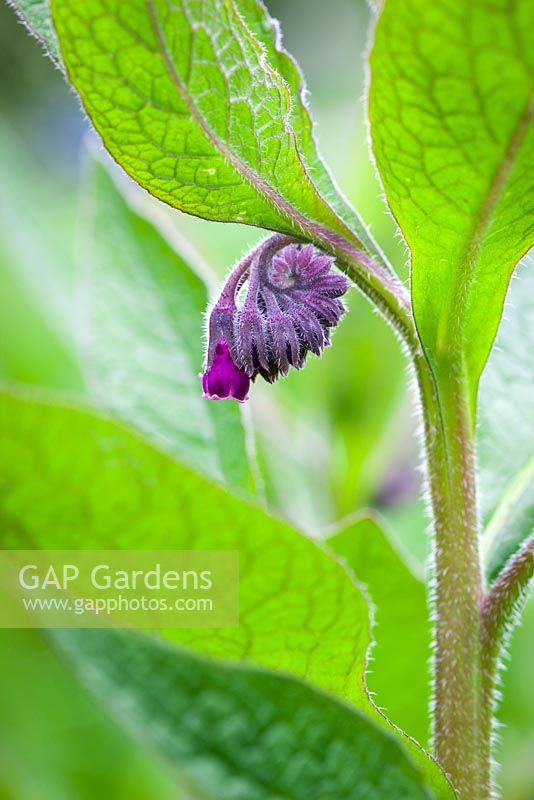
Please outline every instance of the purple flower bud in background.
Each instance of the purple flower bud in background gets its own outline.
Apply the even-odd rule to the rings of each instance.
[[[266,240],[239,264],[230,275],[209,316],[206,368],[202,379],[205,396],[214,398],[231,397],[244,401],[248,390],[248,382],[260,375],[269,382],[275,381],[280,374],[287,375],[290,366],[301,369],[309,352],[319,355],[330,342],[331,328],[336,326],[347,309],[340,298],[350,286],[346,277],[333,271],[334,258],[323,253],[310,244],[304,245],[278,233]],[[246,282],[247,286],[243,302],[238,299]]]

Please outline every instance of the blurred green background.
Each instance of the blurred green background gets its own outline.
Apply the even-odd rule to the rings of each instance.
[[[423,563],[427,555],[427,521],[421,496],[415,416],[405,360],[391,331],[354,290],[350,298],[351,313],[344,319],[329,351],[273,387],[255,386],[250,406],[268,505],[311,531],[318,530],[367,505],[377,507],[410,552]],[[86,391],[76,356],[76,250],[77,194],[83,147],[88,128],[75,97],[6,4],[0,6],[0,377],[82,397]],[[0,798],[16,800],[61,800],[65,798],[181,798],[167,769],[130,741],[82,690],[45,647],[38,632],[1,631],[0,636]],[[281,21],[286,47],[297,57],[306,77],[321,150],[342,189],[362,214],[400,274],[407,278],[405,249],[386,210],[368,153],[364,113],[364,57],[370,13],[364,0],[291,0],[268,0],[269,11]],[[534,660],[534,602],[530,603],[510,648],[513,661],[504,681],[500,719],[504,723],[499,748],[503,794],[506,800],[532,800],[534,793],[534,700],[531,677]],[[193,244],[219,277],[262,234],[254,229],[214,224],[172,213],[172,222]]]

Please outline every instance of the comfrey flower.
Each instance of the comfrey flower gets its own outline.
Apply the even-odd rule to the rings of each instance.
[[[216,399],[233,398],[241,401],[246,400],[250,381],[261,375],[267,382],[273,382],[281,375],[287,375],[290,366],[301,369],[309,352],[319,355],[330,342],[331,329],[336,326],[347,309],[340,298],[349,288],[348,278],[332,270],[334,258],[319,251],[311,244],[305,245],[282,235],[275,235],[265,241],[240,263],[230,275],[209,315],[207,357],[202,382],[205,397]]]
[[[217,343],[211,367],[202,376],[202,384],[204,396],[213,399],[220,399],[233,398],[242,402],[247,399],[250,382],[248,375],[236,365],[231,356],[228,344],[222,339]]]

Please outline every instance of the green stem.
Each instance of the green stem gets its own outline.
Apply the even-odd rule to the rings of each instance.
[[[339,264],[395,328],[407,347],[416,370],[423,413],[429,488],[434,525],[434,585],[433,608],[435,624],[433,729],[435,756],[454,786],[460,800],[488,800],[491,796],[491,747],[494,686],[501,637],[494,623],[498,593],[484,595],[477,513],[474,430],[475,426],[467,390],[467,379],[461,354],[443,351],[433,369],[423,354],[404,287],[367,255],[350,246],[335,249]],[[533,566],[534,541],[528,554],[516,567],[523,578]],[[502,604],[500,620],[509,620],[511,612],[510,602]]]
[[[456,789],[461,800],[487,800],[489,795],[486,789],[490,766],[487,747],[481,748],[481,720],[480,605],[483,593],[477,526],[474,445],[474,425],[470,415],[464,371],[458,363],[444,362],[433,372],[422,357],[415,361],[424,415],[429,484],[434,522],[434,604],[435,629],[434,672],[434,754]]]

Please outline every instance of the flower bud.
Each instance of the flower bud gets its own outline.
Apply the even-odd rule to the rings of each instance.
[[[222,338],[216,345],[211,367],[202,377],[203,396],[212,399],[223,399],[232,398],[242,402],[247,399],[250,382],[249,378],[245,372],[239,369],[231,357],[228,345]]]
[[[247,399],[248,381],[260,376],[272,383],[281,375],[287,375],[290,366],[301,369],[309,352],[319,355],[330,342],[331,328],[336,326],[347,309],[340,298],[349,288],[347,277],[333,271],[334,258],[323,253],[310,244],[304,245],[288,237],[277,234],[264,241],[232,271],[210,313],[208,329],[208,345],[205,371],[202,379],[205,397],[232,397],[239,400]],[[247,288],[242,304],[237,301],[245,282]]]

